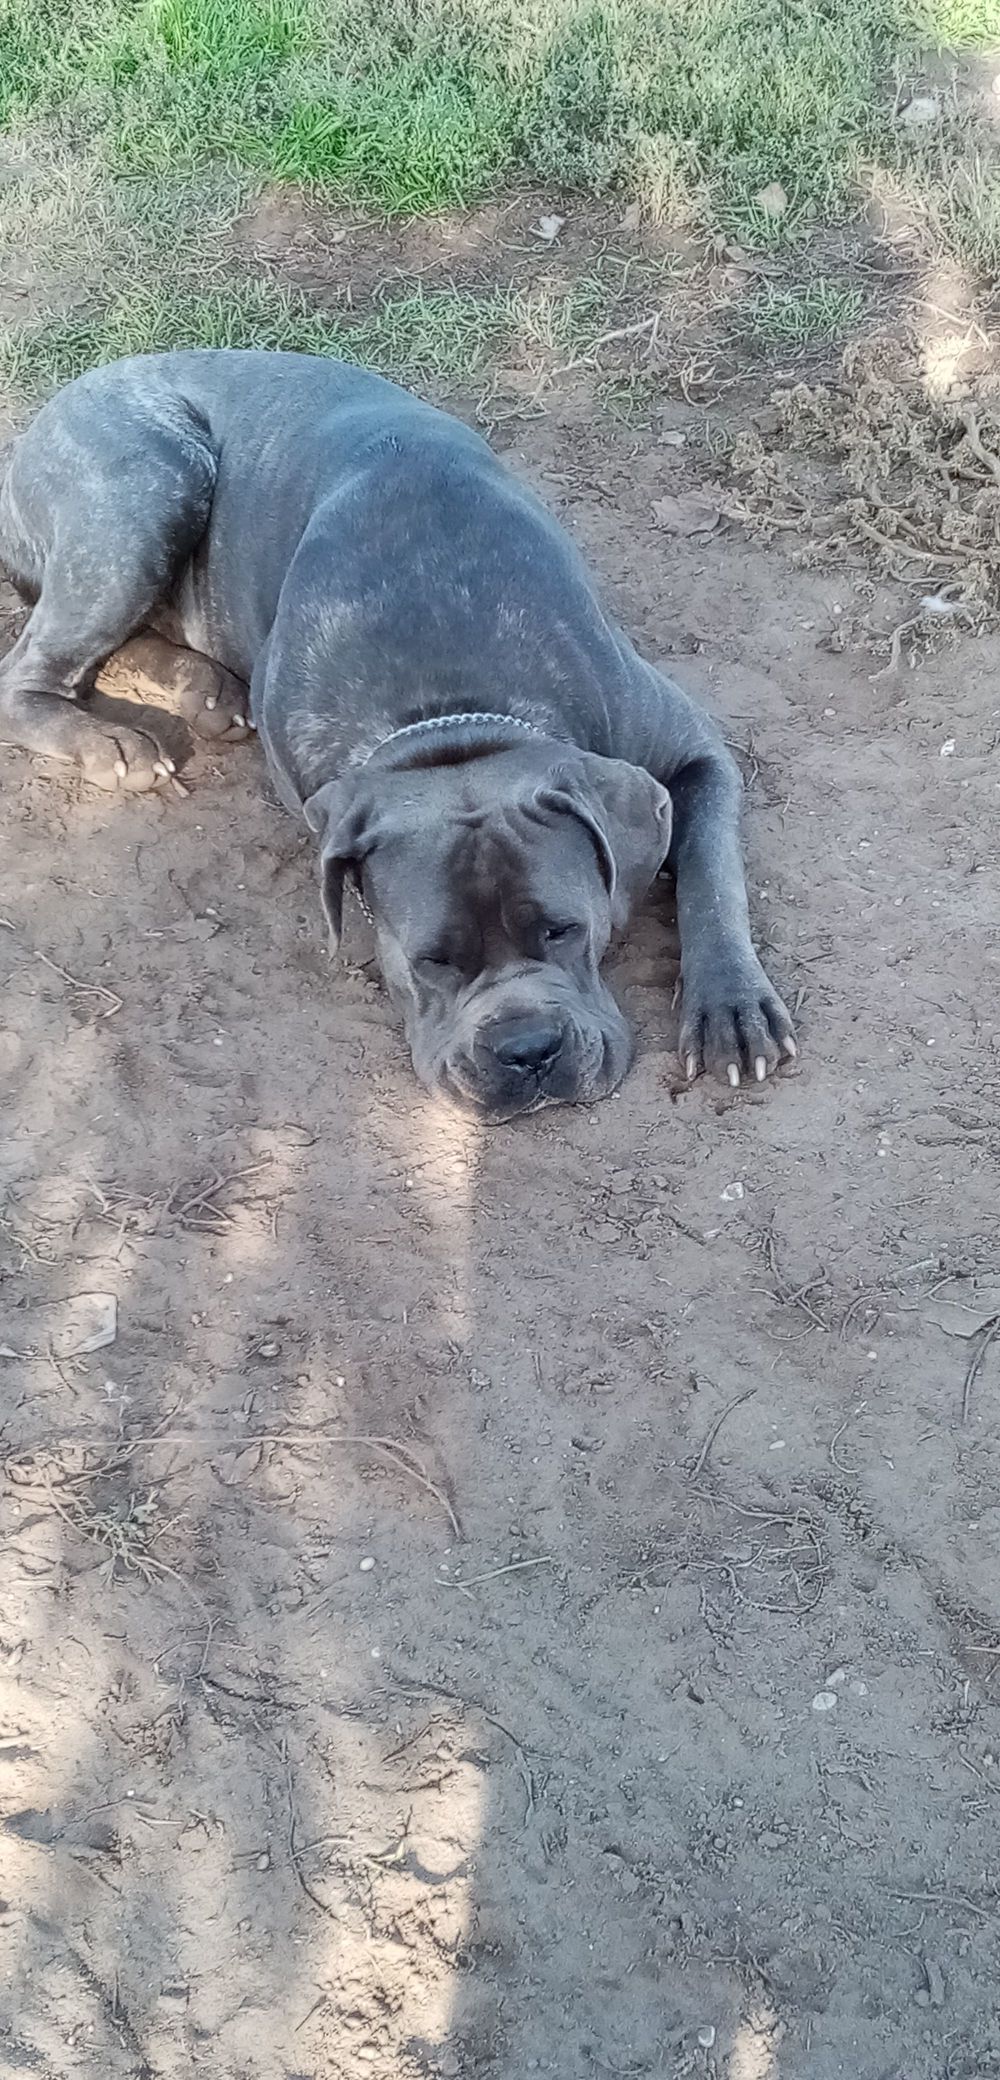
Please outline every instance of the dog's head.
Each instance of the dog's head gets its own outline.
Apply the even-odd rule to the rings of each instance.
[[[540,738],[523,745],[389,767],[374,763],[323,786],[305,805],[306,820],[321,839],[321,896],[334,943],[339,941],[345,879],[353,875],[372,916],[383,977],[403,1018],[416,1072],[423,1084],[491,1123],[555,1102],[589,1102],[613,1090],[630,1066],[632,1043],[628,1025],[599,977],[599,965],[613,930],[622,926],[666,858],[672,817],[667,792],[642,770]]]

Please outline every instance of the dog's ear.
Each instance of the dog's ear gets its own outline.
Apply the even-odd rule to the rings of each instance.
[[[621,929],[634,906],[648,889],[668,854],[673,816],[668,792],[646,771],[621,760],[586,753],[557,767],[537,795],[539,807],[548,812],[573,815],[588,831],[593,839],[610,898],[613,925]]]
[[[355,869],[370,848],[371,802],[369,789],[361,784],[361,775],[348,773],[339,779],[327,783],[305,802],[303,812],[310,829],[321,838],[320,873],[321,899],[329,930],[331,953],[338,951],[341,938],[344,882],[348,871]]]

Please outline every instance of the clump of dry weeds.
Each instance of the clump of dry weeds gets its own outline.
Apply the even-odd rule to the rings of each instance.
[[[924,646],[946,630],[1000,626],[1000,395],[984,386],[977,398],[965,386],[946,396],[929,395],[913,351],[892,338],[858,343],[844,353],[836,380],[815,386],[799,383],[773,393],[769,407],[734,438],[727,458],[734,486],[728,512],[766,539],[792,528],[801,540],[795,559],[812,564],[861,564],[872,574],[902,583],[915,591],[912,613],[887,638],[891,663],[898,663],[902,641]]]

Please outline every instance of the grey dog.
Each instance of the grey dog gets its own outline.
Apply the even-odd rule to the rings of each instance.
[[[644,661],[602,609],[582,560],[560,527],[469,428],[373,375],[332,360],[283,353],[195,350],[133,358],[90,372],[54,396],[17,442],[0,498],[0,560],[34,611],[0,667],[0,740],[73,763],[98,787],[153,788],[173,769],[145,709],[132,729],[102,717],[91,700],[96,670],[138,630],[155,630],[183,711],[196,730],[229,737],[256,726],[280,797],[319,838],[321,895],[333,940],[339,939],[345,881],[352,882],[373,923],[382,973],[404,1021],[417,1076],[480,1118],[494,1122],[556,1102],[590,1102],[617,1087],[632,1059],[631,1031],[598,972],[608,943],[666,862],[676,878],[683,983],[680,1050],[687,1072],[761,1079],[795,1048],[791,1021],[752,948],[738,834],[739,778],[714,726],[688,697]]]

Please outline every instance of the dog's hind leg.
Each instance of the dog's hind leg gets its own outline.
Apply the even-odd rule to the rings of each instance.
[[[205,422],[164,381],[143,383],[114,368],[72,385],[52,399],[17,443],[0,498],[0,562],[34,606],[18,640],[0,663],[0,741],[76,764],[88,780],[103,788],[149,789],[173,769],[146,715],[137,729],[102,717],[87,709],[96,671],[143,623],[195,549],[208,521],[218,464]]]

